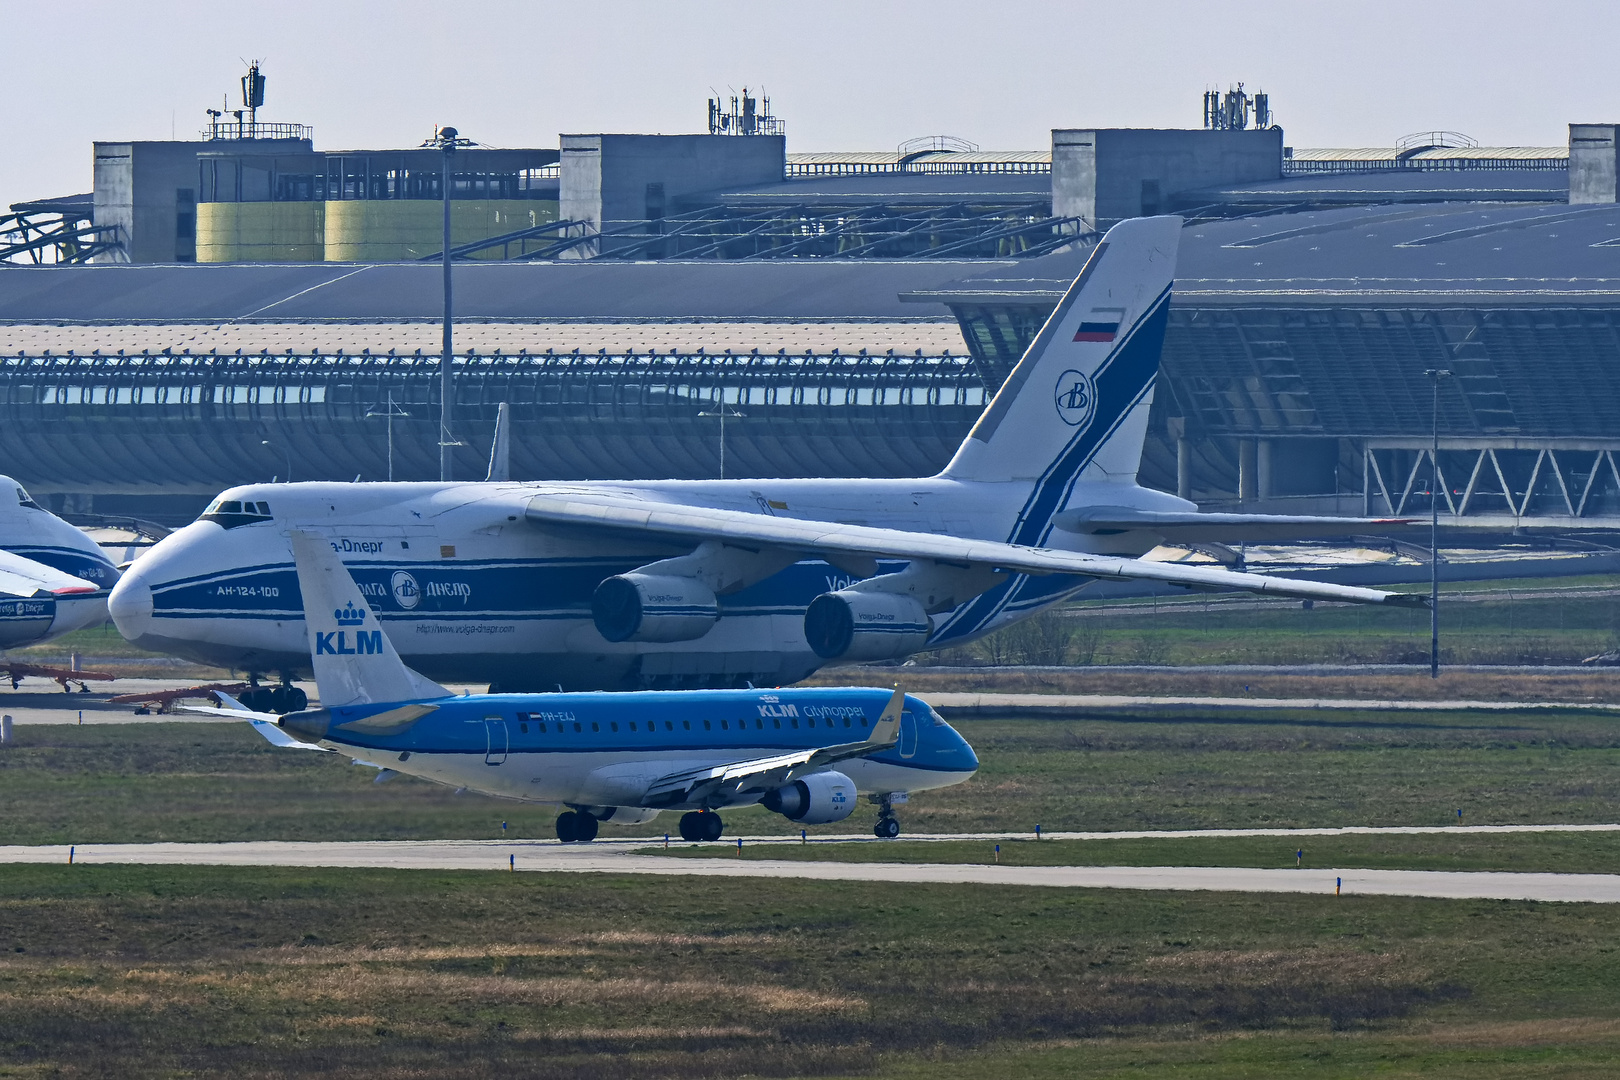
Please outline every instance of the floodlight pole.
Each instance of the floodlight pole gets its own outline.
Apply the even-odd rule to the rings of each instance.
[[[472,145],[471,140],[461,138],[454,127],[441,127],[422,146],[436,148],[442,152],[441,187],[443,210],[442,260],[443,280],[443,335],[440,368],[441,383],[440,452],[440,481],[451,480],[452,455],[454,447],[460,444],[451,436],[454,417],[452,276],[451,235],[451,184],[453,155],[461,147]]]
[[[1429,369],[1424,372],[1431,380],[1432,385],[1431,506],[1431,662],[1431,679],[1438,679],[1439,673],[1438,571],[1438,508],[1440,496],[1440,468],[1438,462],[1438,418],[1441,380],[1450,376],[1452,372],[1446,369]]]
[[[442,243],[443,302],[442,352],[441,356],[440,481],[451,481],[453,447],[451,434],[454,415],[452,275],[451,232],[451,163],[456,147],[457,131],[453,128],[440,128],[439,139],[442,156],[441,187],[443,216]]]

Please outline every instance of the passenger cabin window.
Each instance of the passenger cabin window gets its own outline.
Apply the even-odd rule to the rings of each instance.
[[[703,720],[704,730],[708,731],[712,730],[712,722],[708,720]]]
[[[577,733],[582,732],[582,723],[577,721],[573,723],[574,731]]]
[[[617,733],[619,730],[619,726],[618,722],[611,722],[610,727],[612,732]]]
[[[721,720],[721,726],[722,730],[729,730],[729,724],[727,720]]]
[[[520,729],[522,733],[528,733],[529,729],[529,725],[525,722],[520,724]]]
[[[594,732],[600,732],[599,722],[591,722],[591,730]]]
[[[683,721],[683,728],[686,730],[691,730],[691,721]]]
[[[204,510],[199,520],[216,522],[226,529],[273,520],[267,501],[256,501],[217,499]]]

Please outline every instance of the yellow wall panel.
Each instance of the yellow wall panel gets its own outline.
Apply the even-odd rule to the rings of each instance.
[[[250,262],[321,262],[325,256],[323,229],[325,204],[318,202],[213,202],[197,204],[196,237],[196,260],[201,263]]]
[[[439,252],[442,247],[442,203],[424,200],[340,200],[325,203],[325,257],[326,261],[373,262],[416,260]],[[451,202],[453,247],[557,220],[558,203],[544,200],[459,200]],[[498,248],[477,257],[500,260],[502,251]]]

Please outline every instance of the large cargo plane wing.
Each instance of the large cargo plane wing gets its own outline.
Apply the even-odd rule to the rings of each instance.
[[[787,518],[729,510],[648,501],[623,494],[536,495],[527,505],[526,518],[539,524],[580,526],[621,533],[643,533],[724,542],[747,547],[772,547],[809,554],[857,555],[933,561],[952,565],[983,566],[1032,575],[1070,574],[1104,579],[1147,580],[1206,590],[1238,590],[1297,599],[1422,606],[1427,597],[1331,584],[1270,578],[1265,576],[1177,564],[1160,563],[881,528]]]

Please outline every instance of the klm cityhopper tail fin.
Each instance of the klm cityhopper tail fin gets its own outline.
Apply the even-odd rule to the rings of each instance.
[[[1182,218],[1163,216],[1122,221],[1107,232],[1066,294],[942,474],[953,479],[984,481],[1024,480],[1059,492],[1058,509],[1077,480],[1135,483],[1164,336]]]
[[[321,705],[326,708],[377,702],[399,702],[452,696],[451,692],[406,667],[329,541],[317,534],[294,530],[290,537],[305,610],[305,619],[315,678],[318,684]]]

